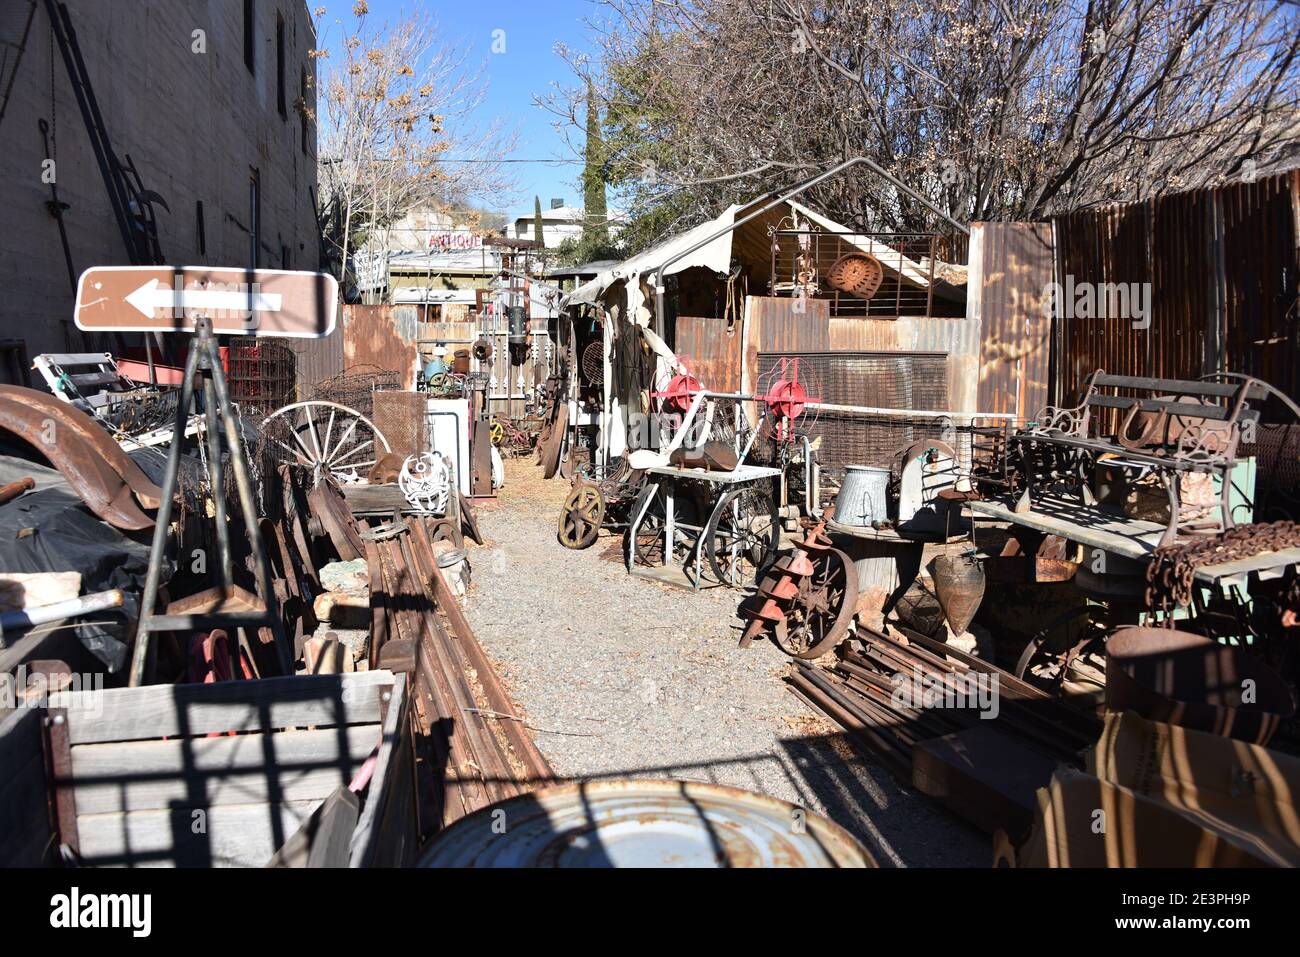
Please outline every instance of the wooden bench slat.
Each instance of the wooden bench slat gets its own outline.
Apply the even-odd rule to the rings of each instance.
[[[1132,377],[1103,374],[1092,380],[1097,387],[1138,389],[1166,393],[1182,393],[1218,397],[1234,397],[1248,384],[1240,381],[1230,382],[1151,378],[1147,377]],[[1250,384],[1249,389],[1251,399],[1264,399],[1268,393],[1261,386]]]
[[[379,687],[393,684],[392,672],[378,671],[334,676],[303,676],[199,685],[163,685],[96,692],[59,693],[50,696],[50,706],[68,709],[70,738],[73,745],[203,735],[215,732],[262,732],[282,729],[375,723],[379,717]]]
[[[285,731],[263,734],[83,745],[72,748],[73,777],[78,814],[121,813],[185,806],[206,808],[271,801],[273,791],[278,801],[323,799],[338,787],[348,785],[381,739],[378,723],[312,731]]]
[[[1132,397],[1110,396],[1102,394],[1094,394],[1086,400],[1089,406],[1128,410],[1136,405],[1145,412],[1158,412],[1163,411],[1173,415],[1217,421],[1225,421],[1229,419],[1232,410],[1225,406],[1214,404],[1198,405],[1167,400]]]

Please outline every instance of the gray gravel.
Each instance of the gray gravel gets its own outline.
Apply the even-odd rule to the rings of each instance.
[[[851,751],[834,726],[793,697],[780,679],[789,660],[769,642],[738,650],[737,593],[719,589],[696,594],[628,576],[622,565],[601,557],[609,539],[580,554],[566,550],[555,540],[556,521],[567,482],[542,482],[531,464],[512,461],[500,500],[479,506],[477,515],[490,547],[472,550],[474,586],[466,609],[477,634],[535,731],[537,742],[560,776],[582,779],[631,776],[709,781],[761,792],[821,812],[856,834],[885,866],[989,866],[992,852],[987,838],[918,793],[899,786],[884,767]]]

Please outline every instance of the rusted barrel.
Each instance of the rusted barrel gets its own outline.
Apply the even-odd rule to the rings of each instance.
[[[1283,719],[1295,714],[1295,704],[1286,683],[1278,673],[1242,649],[1221,644],[1203,636],[1170,629],[1128,626],[1115,630],[1107,640],[1106,709],[1113,711],[1131,710],[1146,718],[1263,745],[1271,739]]]

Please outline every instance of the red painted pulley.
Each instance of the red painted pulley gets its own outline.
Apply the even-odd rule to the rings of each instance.
[[[682,371],[672,377],[664,391],[651,393],[652,397],[663,399],[664,409],[684,413],[688,411],[695,397],[704,390],[703,384],[688,371],[685,358],[678,356],[678,366]]]
[[[792,420],[802,414],[809,399],[806,389],[798,381],[782,380],[775,384],[770,393],[761,397],[772,409],[777,416]]]

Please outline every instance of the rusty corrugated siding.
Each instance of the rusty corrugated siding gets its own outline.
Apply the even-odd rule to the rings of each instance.
[[[828,300],[811,299],[802,304],[802,311],[796,311],[796,299],[752,296],[746,299],[747,328],[744,349],[745,354],[741,391],[752,393],[757,390],[756,375],[759,352],[774,353],[822,352],[830,350],[830,304]]]
[[[296,399],[300,401],[309,398],[316,385],[343,372],[345,367],[342,326],[338,326],[330,336],[313,340],[282,340],[296,356]]]
[[[418,334],[418,311],[416,307],[379,305],[350,305],[344,307],[344,356],[346,368],[371,367],[402,374],[402,389],[414,389],[418,360],[416,341]]]
[[[708,389],[719,392],[734,392],[741,390],[741,362],[743,338],[741,323],[735,323],[729,333],[726,320],[712,317],[691,317],[679,316],[676,320],[676,340],[678,353],[687,357],[690,370]]]
[[[1297,194],[1300,177],[1294,172],[1255,181],[1167,196],[1141,203],[1077,212],[1054,220],[1057,243],[1057,281],[1150,283],[1151,327],[1142,330],[1126,319],[1068,318],[1059,321],[1060,362],[1057,402],[1076,394],[1086,376],[1100,367],[1113,374],[1192,379],[1216,371],[1244,372],[1262,377],[1294,397],[1300,390],[1300,356],[1297,352]]]
[[[756,347],[759,351],[775,353],[821,352],[830,350],[830,302],[822,299],[810,299],[805,302],[792,298],[750,297],[750,320]]]
[[[980,252],[972,266],[969,289],[982,340],[977,403],[979,412],[1014,413],[1022,419],[1033,416],[1048,403],[1051,362],[1051,321],[1045,296],[1053,277],[1052,226],[1048,223],[985,223],[975,226],[980,239]]]

